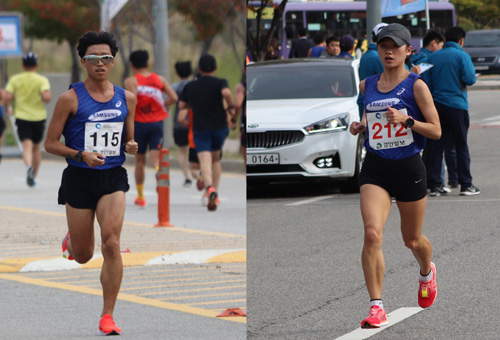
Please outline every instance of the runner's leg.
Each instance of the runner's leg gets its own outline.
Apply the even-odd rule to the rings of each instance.
[[[412,202],[397,202],[401,218],[401,231],[405,244],[412,252],[419,264],[420,268],[421,274],[426,275],[431,271],[430,265],[432,254],[432,246],[429,240],[423,235],[422,231],[426,205],[427,200],[427,196],[418,201]]]
[[[101,272],[101,282],[103,290],[103,298],[104,302],[102,315],[107,314],[112,316],[123,275],[123,264],[120,249],[120,238],[124,216],[126,199],[124,191],[118,191],[111,194],[102,196],[97,205],[96,214],[98,222],[101,228],[102,252],[104,261]]]
[[[70,238],[67,246],[70,253],[77,262],[81,264],[88,262],[93,257],[94,251],[94,227],[95,211],[91,209],[79,209],[71,207],[69,204],[66,204],[66,212],[69,232],[70,234]]]
[[[32,149],[32,165],[34,169],[34,177],[36,178],[41,164],[42,158],[41,147],[41,143],[37,143],[39,144],[33,144]]]
[[[383,230],[391,208],[391,198],[387,191],[375,185],[367,184],[360,187],[361,198],[360,202],[361,206],[361,211],[364,224],[364,244],[362,254],[362,265],[366,283],[370,299],[382,299],[382,292],[383,280],[385,272],[385,262],[382,250]]]
[[[220,181],[222,172],[220,158],[221,150],[211,151],[212,163],[212,176],[213,186],[215,187],[216,191],[219,191]]]
[[[203,151],[198,153],[198,157],[200,164],[202,175],[203,180],[206,187],[211,186],[213,186],[213,182],[212,161],[212,153],[209,151]]]

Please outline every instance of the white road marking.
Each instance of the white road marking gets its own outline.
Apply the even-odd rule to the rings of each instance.
[[[359,328],[350,333],[343,335],[335,340],[361,340],[366,339],[380,332],[413,315],[424,310],[419,307],[405,307],[397,310],[387,315],[388,320],[389,324],[384,327],[372,329],[365,329]]]
[[[312,198],[305,200],[300,201],[288,204],[285,204],[285,206],[298,206],[308,204],[335,197],[335,195],[328,195],[324,196],[320,196]]]

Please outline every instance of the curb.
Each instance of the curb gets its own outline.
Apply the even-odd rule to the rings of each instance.
[[[221,161],[223,173],[227,172],[239,174],[245,174],[246,171],[244,163],[242,159],[224,159],[224,157]],[[2,153],[4,158],[22,158],[22,154],[18,147],[14,146],[3,147]],[[64,161],[64,159],[49,153],[43,150],[42,153],[42,160],[57,160]],[[170,165],[172,169],[180,170],[180,166],[177,159],[170,159]],[[125,161],[124,165],[132,166],[136,164],[135,163],[132,156],[128,156]]]
[[[212,249],[210,250],[201,250],[170,252],[122,253],[123,267],[140,266],[191,264],[230,263],[246,263],[246,249]],[[59,257],[41,258],[28,258],[0,260],[0,272],[4,273],[23,272],[38,272],[57,271],[81,269],[98,269],[102,267],[103,261],[102,254],[96,254],[89,262],[82,264]]]

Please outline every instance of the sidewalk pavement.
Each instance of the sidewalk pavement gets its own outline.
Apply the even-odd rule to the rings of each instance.
[[[169,264],[220,263],[246,263],[246,182],[244,173],[226,171],[227,166],[223,164],[223,174],[219,190],[221,205],[214,213],[201,206],[201,194],[194,185],[190,188],[183,188],[184,179],[180,170],[174,168],[170,169],[170,223],[175,227],[154,227],[158,222],[158,208],[155,175],[153,169],[148,169],[146,173],[145,194],[149,206],[143,210],[132,203],[136,195],[132,165],[128,161],[125,166],[128,171],[130,187],[127,197],[125,220],[121,237],[122,256],[125,266]],[[67,166],[63,158],[48,159],[44,156],[35,188],[29,188],[26,184],[26,169],[20,157],[4,157],[0,166],[0,245],[0,272],[47,271],[86,268],[100,268],[103,263],[100,249],[99,224],[95,223],[96,244],[94,257],[89,263],[82,265],[62,258],[61,242],[67,231],[65,207],[57,204],[57,193],[60,183],[62,171]]]
[[[477,79],[476,83],[471,86],[467,86],[468,90],[496,90],[500,89],[500,75],[480,75]]]

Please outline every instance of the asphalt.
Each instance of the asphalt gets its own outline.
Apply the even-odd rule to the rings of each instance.
[[[219,191],[221,204],[216,212],[210,212],[201,205],[201,193],[193,186],[187,189],[182,186],[184,178],[175,159],[171,159],[169,221],[171,227],[156,227],[159,221],[158,212],[158,196],[153,168],[146,171],[145,195],[149,206],[143,210],[133,204],[136,193],[133,177],[133,157],[128,157],[126,165],[131,189],[127,194],[127,205],[121,240],[122,257],[125,266],[136,266],[217,263],[246,263],[246,183],[242,159],[227,159],[222,163],[223,173]],[[26,185],[26,170],[17,147],[5,147],[3,151],[4,157],[0,165],[0,245],[0,272],[24,272],[98,268],[102,267],[102,256],[100,252],[99,227],[95,222],[96,243],[94,257],[91,261],[83,265],[61,258],[61,241],[67,230],[64,206],[57,205],[56,199],[62,171],[67,165],[62,158],[54,157],[44,152],[42,164],[35,189]]]

